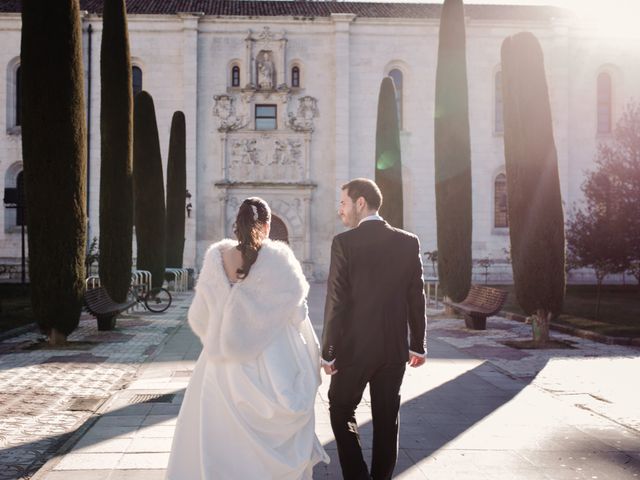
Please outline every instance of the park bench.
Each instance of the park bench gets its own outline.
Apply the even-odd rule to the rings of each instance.
[[[137,300],[123,303],[117,303],[111,299],[104,287],[99,287],[86,290],[84,296],[84,303],[86,308],[89,313],[96,317],[98,324],[98,331],[111,330],[115,327],[115,323],[117,315],[133,306]]]
[[[507,297],[507,291],[491,287],[476,285],[472,285],[467,297],[461,302],[457,303],[445,301],[444,304],[461,313],[464,317],[467,328],[477,330],[486,330],[486,318],[499,312],[503,306]]]

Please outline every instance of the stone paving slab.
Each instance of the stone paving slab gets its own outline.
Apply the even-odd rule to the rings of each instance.
[[[552,338],[562,340],[570,344],[571,349],[519,350],[505,346],[503,342],[511,340],[526,340],[531,338],[531,326],[499,317],[491,317],[487,323],[487,331],[477,331],[465,329],[463,320],[439,316],[429,319],[429,334],[455,347],[460,351],[475,357],[483,358],[510,376],[529,382],[579,407],[593,411],[615,422],[640,431],[640,404],[637,400],[637,383],[631,380],[640,369],[640,347],[608,345],[552,331]]]
[[[79,326],[70,336],[71,345],[64,348],[41,348],[41,334],[30,332],[0,341],[0,480],[29,478],[65,444],[74,432],[90,421],[95,410],[128,382],[132,381],[141,365],[150,358],[167,337],[184,321],[185,310],[191,299],[191,294],[175,294],[173,306],[166,313],[153,316],[135,312],[121,316],[117,321],[117,330],[99,333],[95,319],[87,314],[82,315]]]
[[[489,319],[489,330],[482,332],[464,331],[462,320],[438,317],[429,322],[429,359],[425,367],[407,370],[402,389],[400,452],[394,478],[409,480],[582,479],[636,479],[640,477],[640,435],[634,402],[629,402],[627,385],[637,370],[638,352],[632,349],[608,346],[570,337],[576,348],[569,351],[516,351],[515,355],[502,341],[515,338],[526,339],[530,334],[526,326],[496,318]],[[33,480],[120,479],[151,480],[163,478],[179,406],[201,346],[186,325],[181,325],[151,362],[142,367],[126,389],[115,393],[96,413],[97,421],[66,456],[50,461]],[[329,465],[320,464],[314,471],[314,479],[341,479],[335,444],[328,417],[327,382],[326,376],[316,399],[316,430],[332,461]],[[370,398],[367,391],[356,413],[365,455],[369,459],[372,436]],[[313,285],[310,295],[310,312],[316,331],[320,334],[324,293],[322,286]],[[175,393],[169,404],[132,404],[130,400],[137,395]],[[587,398],[607,405],[606,409],[587,404]]]

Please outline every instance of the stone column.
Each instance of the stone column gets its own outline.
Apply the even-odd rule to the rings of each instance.
[[[552,114],[555,140],[558,157],[558,168],[562,198],[568,199],[571,191],[570,182],[583,177],[568,174],[571,170],[576,171],[580,170],[579,166],[570,167],[571,156],[570,137],[571,133],[569,120],[570,104],[570,65],[569,25],[567,19],[553,19],[553,35],[548,44],[541,40],[543,47],[547,46],[552,48],[544,49],[546,59],[545,64]]]
[[[311,190],[303,197],[304,232],[303,245],[303,260],[302,262],[305,275],[310,279],[313,275],[313,270],[314,264],[311,253],[311,227],[312,229],[311,220],[312,220],[311,213]]]
[[[355,18],[354,14],[334,14],[330,15],[334,26],[334,51],[335,73],[335,103],[334,107],[335,115],[335,170],[336,192],[336,206],[340,197],[340,186],[349,180],[350,174],[349,164],[350,160],[350,92],[349,88],[350,78],[350,24]]]
[[[232,237],[231,232],[227,232],[227,223],[228,225],[227,216],[227,206],[229,199],[229,191],[225,188],[221,190],[218,196],[219,214],[218,214],[220,221],[220,226],[219,230],[224,238]]]
[[[192,206],[191,217],[186,219],[185,230],[185,240],[183,266],[188,267],[196,267],[197,256],[196,247],[196,231],[197,219],[202,218],[199,214],[200,198],[196,181],[198,170],[197,147],[197,126],[198,108],[197,104],[198,92],[197,78],[198,72],[198,22],[203,13],[177,13],[183,24],[183,40],[182,47],[183,69],[182,75],[183,79],[183,112],[185,116],[186,130],[186,175],[187,189],[192,195],[190,202]]]
[[[240,86],[245,87],[251,84],[257,84],[257,80],[254,74],[255,67],[255,63],[252,54],[252,31],[248,30],[246,39],[245,40],[245,62],[246,66],[241,72],[241,74],[244,78],[244,83]]]

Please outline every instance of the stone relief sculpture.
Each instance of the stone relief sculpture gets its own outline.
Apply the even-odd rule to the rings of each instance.
[[[296,115],[289,111],[289,117],[288,124],[290,128],[296,131],[312,131],[314,126],[313,120],[319,113],[317,105],[317,99],[310,96],[305,96],[298,99],[298,107]]]
[[[275,39],[275,34],[271,31],[269,26],[265,26],[262,31],[258,34],[257,39],[264,42],[268,45],[271,41]],[[249,29],[249,37],[251,37],[251,32]]]
[[[274,147],[273,159],[270,165],[275,178],[284,180],[291,179],[301,179],[304,174],[304,167],[302,159],[302,142],[290,139],[284,140],[275,140]]]
[[[305,167],[303,143],[299,140],[288,138],[275,138],[267,135],[257,138],[245,138],[236,140],[232,143],[229,162],[229,181],[261,181],[292,182],[304,180]]]
[[[240,129],[245,127],[249,122],[248,115],[238,115],[236,111],[236,99],[229,95],[214,95],[215,104],[214,109],[214,114],[218,119],[218,130],[222,132],[226,132]]]
[[[236,174],[239,178],[251,178],[256,166],[260,165],[258,157],[259,153],[256,144],[257,143],[255,139],[239,139],[234,142],[232,146],[232,152],[230,166],[231,171]]]
[[[259,89],[266,90],[274,89],[274,64],[271,57],[271,52],[264,51],[259,54],[257,62],[257,84]]]

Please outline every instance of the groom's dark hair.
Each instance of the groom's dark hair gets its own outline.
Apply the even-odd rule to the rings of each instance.
[[[347,195],[355,202],[359,197],[363,197],[370,209],[379,210],[383,201],[383,197],[379,188],[375,182],[366,178],[356,178],[343,185],[341,190],[346,190]]]

